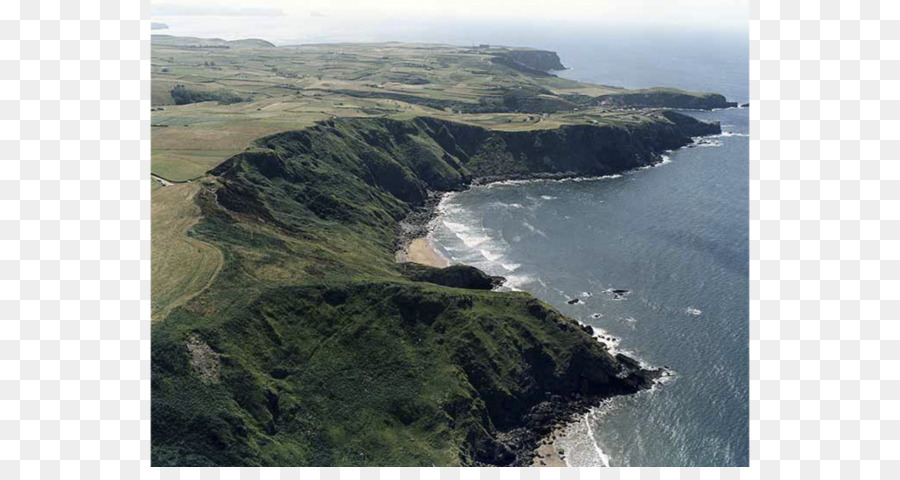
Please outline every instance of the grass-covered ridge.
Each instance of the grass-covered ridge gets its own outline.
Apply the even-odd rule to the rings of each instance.
[[[564,68],[554,51],[484,45],[470,47],[397,43],[276,46],[262,40],[232,41],[153,35],[151,52],[153,149],[152,173],[173,181],[196,179],[225,159],[244,150],[251,141],[270,134],[300,129],[331,118],[386,117],[402,120],[425,116],[507,131],[553,129],[559,126],[640,121],[645,114],[632,108],[718,108],[730,105],[722,98],[669,90],[663,95],[574,81],[556,76],[553,72]]]
[[[152,458],[154,466],[193,465],[417,465],[528,464],[535,441],[565,415],[605,396],[631,393],[648,386],[654,375],[610,354],[588,331],[528,294],[487,290],[494,281],[457,266],[445,271],[393,262],[399,222],[426,202],[429,191],[461,189],[475,180],[550,175],[603,175],[650,164],[665,150],[685,145],[692,136],[718,132],[718,128],[672,112],[654,111],[635,119],[526,131],[501,131],[429,117],[332,119],[305,129],[267,136],[213,170],[199,184],[197,222],[188,235],[221,250],[223,261],[213,283],[154,323],[152,333]]]

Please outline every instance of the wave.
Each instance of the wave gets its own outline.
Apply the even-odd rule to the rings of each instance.
[[[501,263],[501,266],[508,271],[512,272],[513,271],[517,270],[521,265],[520,264],[512,263]]]
[[[687,146],[687,148],[702,147],[719,147],[723,145],[721,141],[716,140],[721,134],[717,135],[697,137],[693,137],[693,143]]]
[[[600,462],[600,466],[605,467],[610,467],[609,456],[604,453],[597,442],[594,432],[592,427],[593,419],[586,416],[584,420],[588,431],[588,436]]]
[[[565,451],[565,461],[568,466],[577,467],[611,467],[611,460],[609,455],[605,453],[597,440],[598,436],[595,427],[601,424],[603,418],[613,413],[626,403],[629,396],[624,397],[620,396],[607,399],[583,414],[579,420],[568,425],[560,431],[553,445]],[[655,381],[653,387],[633,394],[638,396],[652,395],[659,391],[658,387],[676,378],[674,374],[670,374],[661,377]]]
[[[546,238],[546,234],[542,230],[535,227],[528,222],[527,221],[523,221],[522,225],[526,228],[531,232]]]
[[[482,244],[490,240],[490,237],[477,235],[472,235],[460,232],[454,234],[464,243],[467,248],[473,248]]]
[[[491,252],[487,250],[481,249],[480,252],[482,256],[491,262],[494,262],[498,260],[503,257],[503,254],[496,254]]]
[[[662,154],[659,162],[641,167],[639,167],[634,171],[641,171],[649,169],[658,167],[672,163],[671,155],[667,154]],[[671,151],[668,152],[671,153]]]
[[[580,182],[601,180],[621,178],[623,174],[611,174],[613,175],[595,176],[582,176],[559,178],[538,178],[526,179],[504,180],[490,182],[483,185],[484,188],[492,188],[500,186],[519,185],[547,182],[561,183],[570,182]],[[552,197],[554,200],[556,197]]]
[[[616,408],[612,399],[607,399],[597,406],[592,408],[577,421],[570,424],[562,430],[556,440],[555,445],[565,451],[565,461],[567,466],[584,467],[610,467],[610,458],[602,449],[597,440],[597,436],[594,430],[594,425],[604,416]]]
[[[725,131],[720,134],[711,136],[714,138],[719,137],[749,137],[749,133],[745,133],[733,132]]]
[[[464,232],[470,229],[466,225],[459,223],[452,222],[445,220],[441,223],[451,231],[455,233]]]
[[[455,206],[451,206],[450,204],[459,192],[450,191],[443,194],[436,208],[437,212],[441,215],[447,213],[452,210],[453,211],[457,211],[461,208]]]
[[[503,287],[512,291],[521,291],[521,287],[527,284],[535,281],[536,279],[530,276],[526,275],[506,275],[506,281],[503,285]]]

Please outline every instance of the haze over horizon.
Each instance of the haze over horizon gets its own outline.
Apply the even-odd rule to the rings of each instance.
[[[748,8],[747,0],[686,0],[667,2],[654,0],[614,1],[561,0],[548,7],[547,2],[499,0],[490,2],[463,0],[447,4],[406,0],[393,0],[371,3],[355,0],[303,2],[302,6],[287,0],[265,0],[249,4],[244,0],[164,0],[151,5],[152,20],[168,24],[171,29],[154,32],[159,33],[231,39],[250,37],[264,38],[277,44],[303,43],[391,41],[473,43],[501,41],[525,32],[530,36],[553,35],[564,29],[572,34],[595,33],[597,29],[660,32],[672,34],[710,32],[720,35],[746,36]]]

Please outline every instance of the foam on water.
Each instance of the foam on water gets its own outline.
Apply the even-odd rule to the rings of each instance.
[[[732,210],[715,211],[722,205],[741,205],[735,202],[721,203],[732,192],[742,191],[720,173],[736,167],[722,164],[747,144],[738,135],[727,132],[698,141],[722,143],[722,149],[690,149],[662,154],[654,165],[613,176],[507,181],[480,186],[442,199],[435,235],[436,242],[451,252],[455,263],[466,263],[507,279],[501,290],[530,292],[568,315],[592,325],[594,338],[612,354],[624,353],[645,367],[672,365],[690,382],[675,382],[663,395],[616,397],[571,425],[558,447],[566,451],[565,463],[572,466],[703,465],[738,466],[746,462],[746,441],[732,433],[747,427],[732,414],[742,409],[738,396],[746,387],[727,352],[712,369],[707,356],[724,335],[741,337],[740,325],[721,331],[720,320],[740,317],[740,306],[721,296],[723,283],[708,274],[722,275],[722,261],[731,262],[729,247],[717,240],[724,232],[697,222],[709,216],[723,222],[741,216]],[[692,414],[696,390],[716,398],[719,411],[727,405],[729,414],[719,419],[713,410]],[[689,249],[695,238],[705,239],[715,233],[706,250]],[[703,431],[716,431],[711,444],[693,442]],[[718,320],[699,330],[691,330],[702,315]],[[678,167],[640,173],[651,168],[675,163]],[[684,228],[685,221],[705,229],[698,232]],[[740,351],[739,345],[723,342],[729,352]],[[683,336],[672,325],[686,321]],[[654,385],[668,383],[674,376],[663,376]],[[563,186],[571,182],[598,182],[593,184]],[[692,216],[689,207],[703,212],[703,216]],[[712,290],[720,293],[717,297],[702,297]],[[734,314],[722,316],[723,304]],[[616,294],[612,290],[628,288],[631,292]],[[704,352],[698,367],[695,352]],[[573,299],[580,299],[579,305],[567,304]],[[727,245],[740,244],[740,236]],[[702,342],[710,334],[714,341]]]
[[[523,221],[521,226],[523,226],[531,232],[535,234],[539,235],[543,237],[546,237],[546,233],[539,229],[535,227],[527,221]]]
[[[461,232],[456,232],[456,237],[463,242],[464,245],[469,248],[473,248],[482,244],[490,240],[490,237],[485,236],[481,235],[474,235],[465,233]]]
[[[539,178],[527,179],[507,180],[491,182],[482,186],[489,189],[497,187],[517,185],[522,185],[549,182],[559,182],[563,183],[568,182],[581,182],[621,178],[623,174],[612,174],[614,175],[594,176],[583,176],[559,178]]]
[[[728,131],[724,131],[720,134],[712,136],[714,138],[718,137],[722,138],[733,137],[749,137],[749,134],[745,133],[732,132]]]
[[[615,403],[610,399],[592,408],[577,420],[565,427],[554,443],[555,447],[561,448],[566,454],[565,463],[570,466],[610,467],[610,458],[602,449],[597,440],[594,427],[602,417],[615,409]]]
[[[525,285],[535,281],[533,277],[526,275],[505,275],[506,281],[503,285],[503,288],[508,289],[512,291],[521,291],[521,287]]]
[[[672,162],[671,157],[668,153],[672,153],[668,150],[666,154],[661,155],[660,161],[652,164],[637,168],[636,171],[641,171],[666,165]]]
[[[494,262],[499,259],[503,257],[503,255],[490,252],[490,251],[483,249],[480,250],[481,255],[489,261]]]
[[[445,226],[450,230],[456,233],[468,231],[468,227],[464,224],[447,221],[446,220],[441,223]]]

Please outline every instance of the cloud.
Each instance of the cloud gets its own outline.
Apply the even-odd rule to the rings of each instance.
[[[280,8],[257,7],[239,7],[217,6],[183,5],[165,4],[155,4],[151,5],[151,16],[235,16],[258,17],[272,17],[283,16],[284,12]]]

